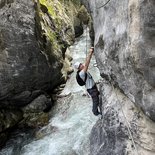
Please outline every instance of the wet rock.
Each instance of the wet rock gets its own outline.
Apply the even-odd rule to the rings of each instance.
[[[25,118],[20,122],[18,126],[21,128],[24,128],[25,126],[27,127],[36,128],[41,127],[47,125],[47,124],[49,120],[49,115],[48,113],[40,112],[36,113],[30,112],[28,113],[24,113],[23,117]]]
[[[69,91],[65,93],[61,93],[55,96],[58,98],[61,98],[69,96],[71,96],[72,93]]]
[[[0,148],[3,147],[8,138],[8,133],[0,133]]]
[[[69,59],[67,60],[71,62],[73,60],[73,56],[72,58],[71,53],[69,49],[67,47],[65,54],[65,58]]]
[[[82,23],[80,19],[75,17],[74,21],[74,25],[75,37],[78,37],[82,35],[83,33],[83,27]]]
[[[26,126],[34,128],[46,125],[48,123],[49,117],[47,112],[51,109],[53,103],[52,102],[50,98],[48,98],[44,95],[41,95],[39,96],[32,101],[31,103],[26,106],[22,108],[23,114],[24,112],[23,118],[24,119],[20,122],[19,127],[23,127]]]
[[[56,94],[61,92],[64,88],[62,88],[58,87],[54,89],[52,93]]]
[[[39,139],[43,138],[43,137],[48,135],[49,134],[54,133],[52,132],[57,132],[59,130],[58,127],[52,126],[48,126],[47,128],[43,128],[36,132],[35,135],[36,138]]]
[[[23,117],[23,113],[19,110],[13,109],[15,110],[11,109],[13,110],[9,109],[1,109],[0,112],[0,123],[1,121],[0,126],[0,132],[1,132],[7,129],[14,127]]]
[[[17,125],[23,118],[23,114],[21,110],[15,109],[0,109],[0,148],[3,147],[3,146],[8,139],[9,131],[16,126],[17,126]]]
[[[67,84],[62,84],[61,83],[60,88],[64,88],[66,85]]]
[[[66,80],[67,82],[68,75],[72,73],[74,71],[72,65],[71,61],[73,58],[69,55],[71,55],[69,49],[67,48],[65,55],[64,63],[63,67],[61,71],[63,74],[65,82]],[[55,89],[54,91],[56,91]]]
[[[38,113],[36,112],[41,112],[47,109],[50,109],[51,108],[53,103],[52,104],[51,99],[47,98],[45,95],[41,95],[39,96],[35,99],[29,104],[23,108],[22,109],[24,113],[26,113],[31,112],[29,113],[33,112],[36,113],[34,112]]]
[[[83,24],[88,25],[90,19],[87,9],[83,6],[85,5],[82,5],[79,11],[77,16]]]
[[[18,106],[22,107],[28,104],[33,100],[43,93],[45,92],[38,90],[36,90],[32,92],[30,91],[24,91],[21,93],[13,96],[11,100],[9,100],[7,101],[11,104],[10,105],[14,106],[18,105]]]

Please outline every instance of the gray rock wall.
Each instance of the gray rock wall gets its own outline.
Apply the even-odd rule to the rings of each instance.
[[[90,1],[89,4],[92,15],[94,22],[95,39],[96,57],[99,67],[102,76],[109,75],[113,80],[118,87],[136,104],[143,109],[143,110],[151,119],[155,120],[154,112],[155,108],[154,103],[154,83],[155,79],[154,66],[155,68],[154,60],[155,56],[154,55],[155,47],[154,40],[155,42],[154,26],[155,18],[154,16],[155,12],[154,8],[155,4],[155,1],[152,0],[148,2],[144,1],[139,1],[139,2],[131,0],[127,1],[110,1],[105,7],[100,7],[107,2],[105,1]]]
[[[23,112],[19,108],[26,105],[32,101],[38,96],[42,94],[47,90],[51,89],[61,82],[62,72],[61,74],[61,69],[63,65],[63,61],[59,61],[62,59],[62,53],[59,54],[60,59],[53,56],[53,61],[50,60],[50,56],[44,48],[44,50],[40,48],[39,41],[37,34],[36,23],[36,12],[34,2],[30,0],[12,0],[10,1],[0,1],[0,122],[1,126],[0,135],[0,147],[4,144],[7,138],[8,129],[14,126],[23,119]],[[46,104],[43,100],[42,103],[46,108]],[[51,53],[53,52],[51,49]],[[27,117],[31,117],[30,115]]]
[[[154,143],[155,139],[154,133],[155,135],[155,123],[148,118],[141,110],[136,107],[134,103],[117,88],[113,88],[109,82],[103,81],[100,87],[100,91],[102,94],[101,98],[102,102],[103,119],[99,119],[93,128],[91,132],[90,141],[90,149],[91,155],[155,155]]]
[[[94,47],[95,45],[95,54],[98,66],[102,77],[111,83],[106,84],[103,82],[101,88],[102,105],[103,115],[103,120],[97,123],[93,128],[90,140],[91,140],[91,149],[92,155],[113,155],[117,154],[121,155],[128,154],[142,154],[153,155],[155,150],[154,149],[154,124],[151,120],[155,121],[155,88],[154,90],[155,73],[154,69],[155,65],[155,54],[155,32],[155,0],[146,1],[142,0],[138,1],[130,0],[122,0],[112,1],[100,0],[96,1],[92,0],[88,1],[83,0],[83,2],[87,7],[91,13],[93,20],[95,36]],[[129,128],[134,142],[133,144],[128,128]],[[113,85],[116,89],[113,89]],[[119,93],[117,89],[121,91]]]
[[[61,62],[55,60],[54,62],[48,61],[48,57],[45,52],[40,49],[36,36],[35,27],[35,14],[34,5],[33,1],[23,1],[19,0],[21,1],[16,1],[1,8],[0,15],[1,20],[0,23],[0,53],[1,51],[0,60],[0,82],[1,80],[0,87],[0,100],[5,100],[3,99],[11,100],[15,94],[18,94],[26,90],[30,91],[39,90],[46,90],[55,86],[59,82],[54,80],[56,78],[60,79],[61,75],[59,70],[63,67]],[[2,101],[1,104],[5,104]]]

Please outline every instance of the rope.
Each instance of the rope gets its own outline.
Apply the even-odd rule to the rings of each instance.
[[[98,7],[96,7],[96,9],[100,9],[108,4],[111,0],[108,0],[106,3]]]
[[[116,98],[118,102],[121,109],[123,115],[126,122],[127,127],[128,131],[128,133],[130,136],[134,147],[137,155],[138,155],[138,151],[136,145],[134,141],[134,139],[131,132],[130,127],[131,129],[130,124],[127,119],[124,112],[122,107],[119,101],[117,93],[115,91],[114,84],[113,86],[112,82],[110,82],[111,85],[116,96]],[[109,81],[112,81],[112,80],[109,74],[108,73]],[[104,51],[105,55],[108,57],[107,53]]]
[[[117,93],[114,91],[115,89],[112,83],[110,82],[111,85],[116,96],[116,98],[118,101],[120,107],[123,115],[125,119],[128,131],[128,133],[130,136],[134,147],[137,155],[138,155],[138,151],[136,145],[134,141],[134,139],[131,132],[130,128],[131,128],[130,124],[127,119],[124,112],[122,107],[119,101]],[[109,79],[112,80],[109,74],[108,75]]]

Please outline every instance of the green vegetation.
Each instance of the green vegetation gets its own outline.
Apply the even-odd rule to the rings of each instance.
[[[59,13],[58,15],[59,10],[57,8],[58,6],[60,10],[61,5],[57,0],[57,4],[53,2],[55,2],[56,1],[43,0],[39,0],[40,4],[38,4],[38,14],[40,19],[41,29],[42,32],[40,33],[43,39],[43,35],[45,40],[46,37],[46,43],[44,43],[47,47],[44,46],[45,50],[50,57],[56,57],[54,58],[59,59],[61,56],[61,46],[64,46],[57,43],[59,42],[58,38],[59,38],[58,34],[60,34],[61,28],[61,18],[59,18]],[[41,7],[43,6],[49,11],[46,12],[42,11]],[[50,45],[51,47],[51,48],[49,47]]]
[[[52,63],[54,59],[60,60],[65,58],[64,57],[65,48],[73,43],[75,37],[74,30],[74,25],[75,19],[77,15],[80,8],[80,0],[39,0],[37,4],[36,11],[36,15],[38,31],[37,32],[41,49],[46,52],[46,53],[50,59],[48,60],[53,60],[49,63]]]

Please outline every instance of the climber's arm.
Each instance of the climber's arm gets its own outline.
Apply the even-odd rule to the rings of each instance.
[[[86,58],[85,65],[83,71],[86,72],[87,72],[90,62],[92,55],[94,51],[94,48],[92,46],[89,51],[88,57]]]

